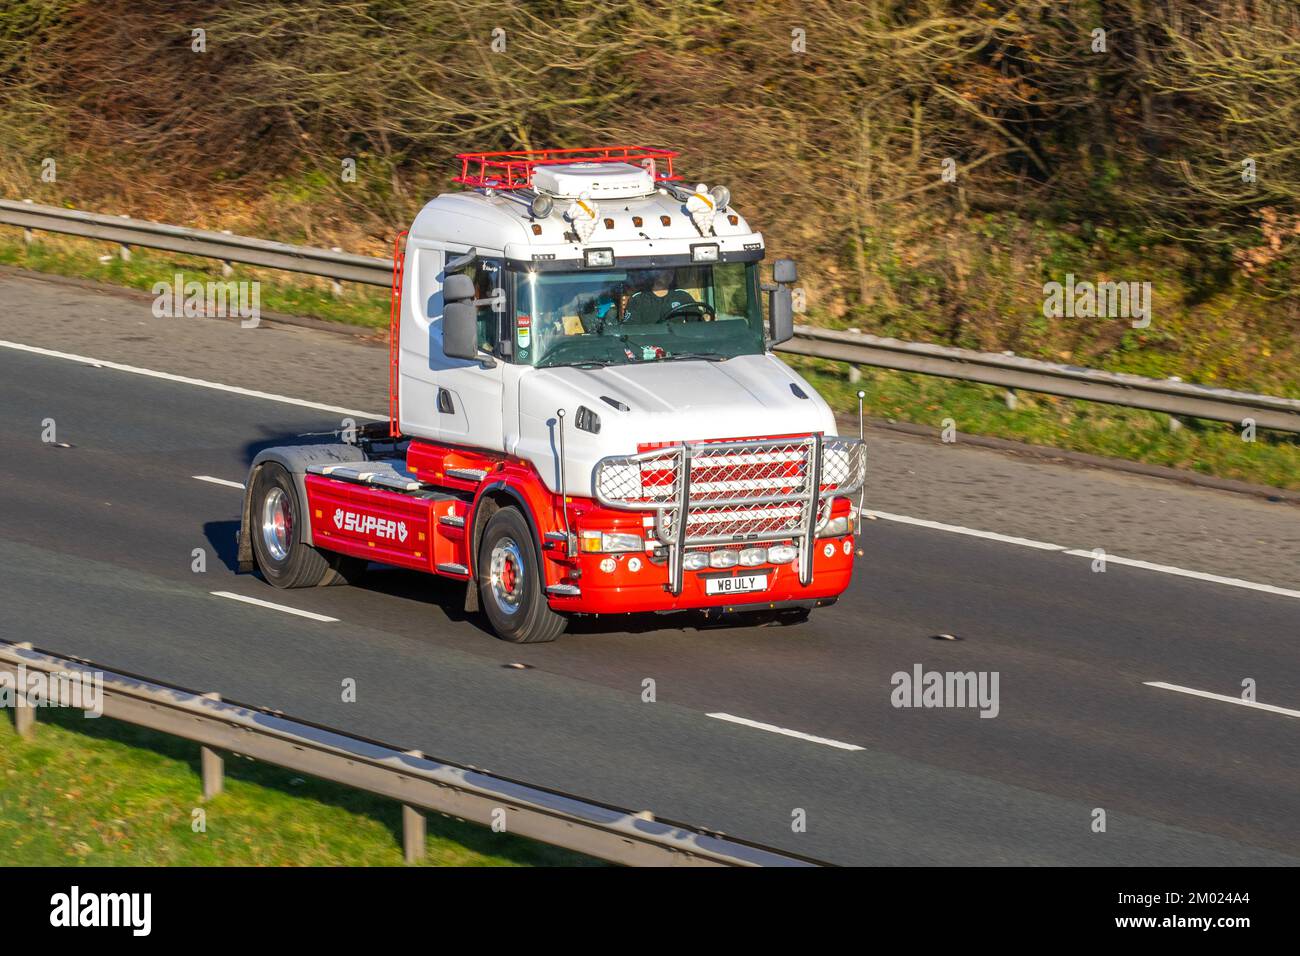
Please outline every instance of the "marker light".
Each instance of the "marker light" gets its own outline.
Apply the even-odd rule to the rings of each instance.
[[[588,249],[584,250],[584,262],[587,267],[611,267],[614,263],[614,253],[612,249],[606,248],[601,249]]]
[[[708,263],[717,262],[719,257],[719,247],[715,244],[696,244],[691,247],[691,262]]]
[[[739,558],[740,564],[747,567],[752,567],[764,564],[767,560],[767,549],[759,547],[755,548],[747,548],[740,551]]]
[[[736,551],[729,549],[719,549],[710,553],[709,558],[709,563],[712,568],[730,568],[735,566],[738,562],[738,555]]]

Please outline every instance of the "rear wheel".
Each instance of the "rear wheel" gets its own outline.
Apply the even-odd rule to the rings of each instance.
[[[530,528],[520,512],[514,508],[503,508],[492,515],[483,533],[477,555],[476,573],[481,605],[498,637],[513,643],[537,643],[555,641],[567,627],[567,619],[550,608],[545,597],[537,551]]]
[[[326,586],[356,579],[364,570],[367,562],[355,558],[320,551],[302,542],[304,509],[292,477],[284,467],[275,463],[269,463],[259,468],[254,478],[249,529],[257,565],[268,582],[279,588]]]

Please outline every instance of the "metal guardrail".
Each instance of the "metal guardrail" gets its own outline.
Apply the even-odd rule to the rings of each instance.
[[[923,343],[912,343],[885,337],[799,326],[794,340],[779,347],[782,351],[851,363],[920,373],[1084,400],[1163,412],[1174,415],[1240,423],[1244,417],[1253,419],[1258,427],[1300,432],[1300,400],[1234,391],[1182,382],[1065,365],[997,353],[987,353]]]
[[[793,340],[780,346],[781,351],[853,364],[879,367],[1167,413],[1172,415],[1239,423],[1248,418],[1259,427],[1300,433],[1300,401],[1133,375],[1051,363],[1009,355],[980,352],[876,336],[799,326]],[[381,286],[391,284],[391,263],[387,260],[313,248],[23,202],[0,200],[0,223],[187,254]]]
[[[136,246],[159,249],[178,253],[374,285],[389,286],[393,268],[388,260],[227,234],[31,203],[0,200],[0,223],[36,230],[48,231],[113,242],[127,247]]]
[[[425,831],[421,809],[487,825],[504,822],[504,831],[617,863],[648,866],[815,866],[817,862],[633,812],[534,787],[300,721],[276,713],[169,686],[39,651],[26,645],[0,641],[0,672],[55,675],[102,674],[103,716],[195,741],[203,747],[203,786],[205,797],[221,792],[222,762],[215,749],[233,752],[402,802],[407,860],[422,857]],[[36,709],[20,706],[15,712],[19,733],[30,733]]]

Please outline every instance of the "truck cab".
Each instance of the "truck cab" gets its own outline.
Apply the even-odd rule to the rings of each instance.
[[[437,196],[421,210],[394,254],[389,423],[385,436],[371,428],[348,450],[316,448],[323,462],[260,456],[248,485],[246,552],[274,584],[258,544],[256,476],[260,465],[284,469],[297,495],[282,502],[299,536],[278,550],[307,547],[333,571],[368,560],[403,564],[467,581],[467,607],[483,609],[497,634],[512,641],[554,640],[570,615],[692,610],[761,612],[797,621],[847,588],[853,561],[853,495],[863,487],[862,442],[837,436],[834,414],[814,389],[770,350],[793,333],[790,291],[795,265],[779,259],[768,284],[759,275],[766,248],[721,187],[685,186],[673,170],[674,152],[640,147],[460,155],[462,191]]]

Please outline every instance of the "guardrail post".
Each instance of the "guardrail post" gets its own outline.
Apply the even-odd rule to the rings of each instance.
[[[14,724],[16,733],[23,738],[30,739],[34,734],[36,716],[35,708],[31,706],[25,688],[15,688],[16,694],[14,713]],[[30,642],[18,642],[13,646],[27,650],[32,650],[34,645]]]
[[[404,858],[406,863],[411,864],[422,861],[426,855],[426,820],[424,814],[410,805],[402,804]]]
[[[31,245],[34,241],[33,231],[27,227],[22,230],[23,236],[24,245]]]
[[[848,379],[850,383],[855,384],[860,383],[862,378],[862,373],[860,367],[856,365],[850,364],[848,372]]]
[[[331,294],[337,297],[342,295],[343,289],[341,282],[335,278],[331,278]],[[331,251],[341,253],[342,251],[341,247],[331,247]]]
[[[227,278],[233,274],[233,267],[231,262],[227,260],[220,260],[221,266],[221,273],[223,278]],[[231,230],[221,230],[222,234],[228,235],[232,235]]]
[[[203,796],[204,801],[210,800],[223,792],[224,786],[224,762],[222,757],[214,750],[206,746],[201,746],[201,765]]]
[[[1014,390],[1010,389],[1007,389],[1004,394],[1004,398],[1006,406],[1009,410],[1015,410],[1018,405],[1018,398]]]
[[[34,736],[35,728],[35,709],[31,704],[25,693],[20,692],[15,700],[14,719],[15,730],[20,737],[30,739]]]
[[[205,802],[212,799],[223,792],[224,786],[224,759],[213,749],[205,745],[201,749],[201,763],[202,795]],[[205,698],[220,701],[220,695],[214,692],[201,695]]]
[[[425,860],[427,849],[427,829],[425,816],[418,808],[403,803],[402,809],[404,861],[409,865]],[[416,750],[404,751],[410,756],[424,759],[423,752]]]

